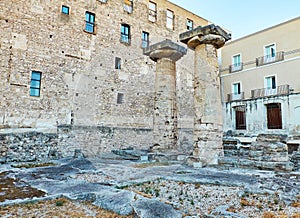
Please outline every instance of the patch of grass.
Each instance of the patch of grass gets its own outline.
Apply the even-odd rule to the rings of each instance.
[[[66,202],[66,199],[62,198],[58,199],[57,199],[55,203],[55,205],[59,207],[63,206]]]
[[[15,168],[30,168],[45,167],[50,166],[54,166],[57,164],[51,163],[25,163],[27,164],[12,165],[11,166]]]

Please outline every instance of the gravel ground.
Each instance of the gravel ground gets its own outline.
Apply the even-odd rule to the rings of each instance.
[[[213,214],[222,209],[230,212],[237,213],[246,217],[250,217],[257,218],[257,217],[284,218],[288,217],[295,218],[300,218],[300,193],[297,201],[288,206],[282,201],[280,199],[279,195],[275,193],[274,195],[266,193],[258,194],[245,193],[243,187],[233,187],[217,185],[210,185],[196,184],[157,179],[158,180],[151,181],[130,186],[122,187],[126,189],[149,198],[157,199],[172,206],[177,209],[184,212],[185,216],[202,217],[198,214]],[[101,173],[96,174],[80,174],[76,176],[76,179],[92,182],[113,182],[113,180]]]
[[[217,208],[225,208],[228,212],[232,212],[240,214],[246,217],[263,217],[266,212],[271,212],[277,216],[299,218],[300,216],[300,196],[298,196],[298,202],[295,202],[290,206],[285,205],[283,201],[281,201],[277,195],[261,194],[245,194],[242,187],[237,187],[218,186],[210,185],[206,185],[186,183],[170,181],[157,180],[129,187],[127,189],[140,193],[144,193],[148,197],[160,199],[162,201],[172,205],[182,211],[187,215],[192,216],[196,216],[199,214],[213,214]]]
[[[19,198],[31,203],[16,204],[12,206],[0,206],[0,217],[85,217],[115,218],[120,216],[101,209],[88,202],[59,199],[43,201],[29,201],[33,198],[46,196],[51,198],[63,193],[68,194],[58,196],[68,196],[77,195],[83,192],[92,192],[99,190],[105,190],[100,187],[120,188],[126,189],[148,198],[155,199],[170,205],[184,214],[184,217],[193,218],[206,217],[202,215],[214,215],[208,217],[229,217],[296,218],[300,218],[300,209],[299,174],[296,172],[292,174],[278,174],[267,172],[248,171],[236,173],[231,171],[219,171],[215,169],[200,169],[196,170],[179,165],[143,164],[134,164],[130,162],[106,161],[90,161],[81,159],[61,164],[56,167],[24,169],[18,169],[2,166],[4,172],[0,173],[0,203],[9,200],[19,203]],[[139,199],[136,195],[133,199]]]

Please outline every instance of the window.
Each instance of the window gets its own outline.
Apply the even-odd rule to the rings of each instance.
[[[282,129],[282,123],[281,108],[281,104],[279,103],[271,103],[266,105],[267,107],[267,125],[268,129]]]
[[[267,46],[266,45],[265,50],[264,63],[267,63],[275,61],[276,55],[276,49],[275,44],[272,44]]]
[[[276,84],[276,80],[275,76],[269,76],[271,77],[266,77],[265,80],[265,94],[266,96],[271,95],[276,95],[277,93]]]
[[[241,55],[239,54],[232,57],[232,66],[231,70],[232,72],[241,70],[242,68],[241,59]]]
[[[187,19],[187,24],[186,22],[187,30],[193,30],[193,21],[189,19]]]
[[[118,93],[117,96],[117,104],[123,104],[124,102],[124,94],[122,93]]]
[[[150,47],[149,46],[149,33],[144,31],[142,33],[142,48]]]
[[[30,89],[30,96],[40,97],[38,96],[40,96],[41,82],[41,72],[33,71],[32,72],[31,76]]]
[[[235,85],[234,83],[232,87],[233,91],[232,89],[233,93],[234,94],[240,94],[241,92],[241,84],[239,83],[235,83]]]
[[[69,15],[69,7],[64,5],[62,5],[62,10],[60,11],[64,14]]]
[[[123,42],[129,44],[130,44],[130,26],[127,24],[122,24],[121,27],[121,42]]]
[[[121,58],[117,57],[115,59],[115,69],[121,69]]]
[[[133,1],[131,0],[124,0],[124,2],[123,6],[125,11],[129,13],[132,13],[133,9]]]
[[[95,29],[95,14],[94,14],[90,12],[86,12],[86,17],[85,21],[86,21],[85,27],[85,31],[90,33],[94,33]]]
[[[244,99],[243,98],[243,96],[241,92],[241,83],[236,83],[232,84],[232,90],[231,101],[238,100]]]
[[[173,31],[174,27],[174,15],[173,11],[169,10],[167,10],[167,17],[166,24],[167,28],[172,29]]]
[[[237,106],[239,107],[235,107],[235,119],[236,129],[239,130],[245,130],[246,128],[246,107],[244,106]]]
[[[149,18],[148,16],[149,21],[154,22],[156,22],[157,14],[157,7],[156,3],[150,1],[149,4]]]

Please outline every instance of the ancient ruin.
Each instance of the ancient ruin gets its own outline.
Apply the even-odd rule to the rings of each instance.
[[[205,164],[210,164],[218,165],[218,156],[222,156],[222,111],[220,93],[220,86],[218,65],[216,48],[217,49],[223,46],[227,40],[231,39],[231,36],[219,27],[212,24],[204,27],[198,27],[191,31],[180,34],[180,40],[188,45],[189,48],[195,50],[194,81],[194,150],[193,154],[196,159]]]

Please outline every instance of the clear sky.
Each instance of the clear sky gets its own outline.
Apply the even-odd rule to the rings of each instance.
[[[233,40],[264,29],[297,17],[300,16],[300,0],[168,0],[212,22],[231,31]]]

